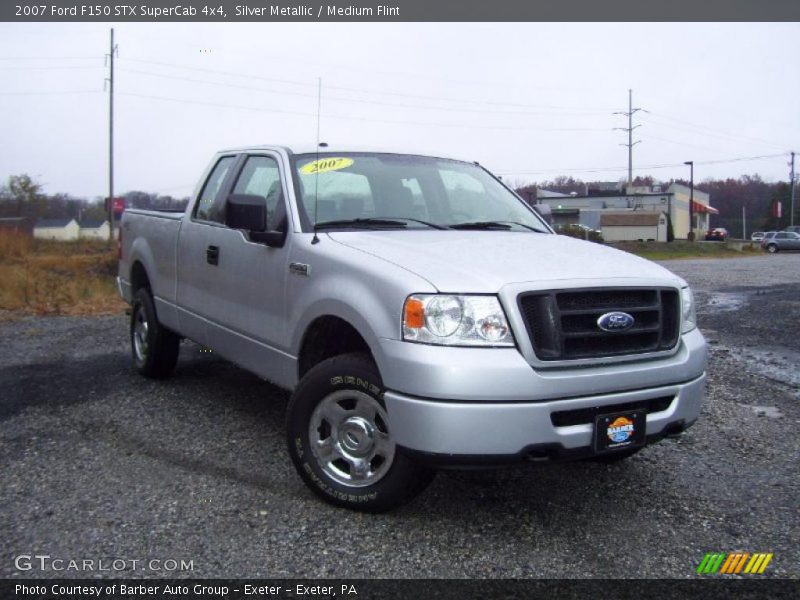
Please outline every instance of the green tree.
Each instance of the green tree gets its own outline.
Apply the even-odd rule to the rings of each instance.
[[[13,175],[9,177],[5,192],[6,199],[14,206],[17,216],[25,216],[39,218],[45,214],[47,207],[47,198],[42,192],[42,186],[34,181],[29,175],[25,174]]]

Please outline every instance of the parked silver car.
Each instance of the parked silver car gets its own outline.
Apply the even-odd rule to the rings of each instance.
[[[768,232],[765,236],[761,243],[761,247],[770,253],[776,253],[780,251],[796,251],[800,250],[800,235],[794,232],[786,231],[780,231],[778,232]]]
[[[753,232],[751,235],[751,241],[756,242],[760,242],[764,239],[765,235],[765,232]]]

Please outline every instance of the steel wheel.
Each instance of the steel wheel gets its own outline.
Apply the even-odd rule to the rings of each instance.
[[[384,408],[371,396],[358,390],[348,389],[333,392],[322,399],[313,412],[309,425],[309,441],[312,452],[321,469],[335,481],[346,486],[357,487],[369,486],[381,480],[391,468],[395,454],[395,445],[387,428],[388,418]]]
[[[153,378],[162,378],[168,376],[173,370],[178,359],[180,339],[176,334],[162,326],[159,322],[149,290],[140,288],[135,295],[131,314],[129,330],[133,362],[135,367],[140,374]]]
[[[142,305],[137,305],[134,316],[133,337],[134,353],[137,364],[142,365],[147,361],[148,351],[148,336],[149,326],[146,313]]]

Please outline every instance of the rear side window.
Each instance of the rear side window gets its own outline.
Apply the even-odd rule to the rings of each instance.
[[[224,157],[219,160],[210,174],[201,192],[195,211],[195,218],[202,220],[211,221],[222,222],[224,216],[222,212],[219,208],[220,204],[216,202],[218,196],[221,190],[222,185],[234,163],[235,157],[234,156]]]
[[[267,208],[267,221],[270,226],[274,223],[277,206],[282,205],[283,193],[277,161],[271,157],[261,156],[251,156],[247,160],[239,176],[232,194],[256,196],[263,198]]]

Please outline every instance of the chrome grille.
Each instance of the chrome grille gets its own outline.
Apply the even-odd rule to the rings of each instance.
[[[576,290],[529,292],[518,295],[518,303],[537,357],[544,361],[570,360],[607,357],[663,351],[673,348],[678,341],[679,331],[680,304],[677,290],[664,288],[592,288]],[[621,331],[605,331],[598,326],[598,319],[607,312],[622,311],[634,317],[634,326]]]

